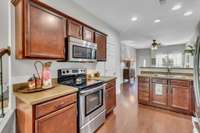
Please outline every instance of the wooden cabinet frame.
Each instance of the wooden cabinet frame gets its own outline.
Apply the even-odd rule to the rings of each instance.
[[[113,110],[116,106],[116,87],[115,83],[116,85],[116,80],[114,80],[116,79],[109,81],[106,86],[106,103],[105,101],[106,105],[106,112],[107,116],[110,112],[114,111]]]

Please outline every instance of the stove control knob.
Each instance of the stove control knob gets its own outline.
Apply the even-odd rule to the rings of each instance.
[[[62,71],[63,76],[65,73],[65,71]]]

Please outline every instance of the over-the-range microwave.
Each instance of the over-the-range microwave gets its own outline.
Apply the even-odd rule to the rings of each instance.
[[[64,53],[66,53],[65,57],[66,55],[66,60],[70,62],[96,62],[97,60],[97,55],[96,57],[97,51],[97,44],[95,43],[90,42],[79,39],[72,37],[68,37],[66,40],[66,52]]]

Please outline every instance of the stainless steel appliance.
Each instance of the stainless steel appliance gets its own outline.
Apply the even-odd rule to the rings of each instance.
[[[197,31],[194,40],[195,51],[194,56],[194,74],[193,72],[194,78],[194,85],[195,101],[195,117],[193,117],[192,122],[193,120],[194,131],[193,129],[194,133],[200,133],[200,23],[199,23],[196,30]]]
[[[68,85],[79,88],[78,95],[78,118],[79,122],[78,124],[79,132],[82,133],[92,133],[94,132],[104,123],[105,119],[105,113],[106,115],[105,108],[105,86],[104,82],[96,80],[86,80],[86,71],[83,69],[62,69],[58,70],[58,82],[61,84]]]
[[[68,55],[65,55],[68,57],[68,61],[77,62],[95,62],[97,61],[96,57],[97,45],[96,43],[89,42],[82,40],[72,37],[69,37],[68,40],[68,48],[67,46],[68,51]]]

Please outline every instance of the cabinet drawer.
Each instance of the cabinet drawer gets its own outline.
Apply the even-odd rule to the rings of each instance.
[[[184,80],[171,80],[171,85],[177,86],[181,86],[188,87],[190,86],[190,81]]]
[[[149,92],[149,84],[147,83],[141,83],[143,84],[139,84],[138,87],[139,91],[142,91]]]
[[[35,123],[35,133],[77,133],[77,116],[76,118],[77,111],[76,104],[72,104],[59,110],[49,114],[36,120]]]
[[[150,81],[150,78],[148,77],[138,77],[138,81],[141,82],[145,82],[145,83]]]
[[[36,118],[39,118],[52,112],[56,111],[65,107],[71,104],[76,102],[76,94],[72,94],[67,96],[66,96],[53,100],[37,105],[36,106]]]
[[[152,79],[152,83],[165,84],[167,84],[167,82],[168,84],[167,79],[154,78]]]
[[[115,80],[111,80],[113,81],[109,81],[106,85],[106,89],[113,87],[115,87]]]

